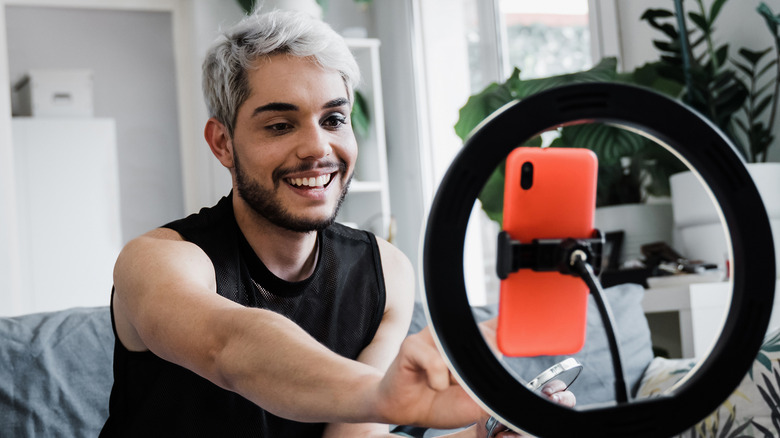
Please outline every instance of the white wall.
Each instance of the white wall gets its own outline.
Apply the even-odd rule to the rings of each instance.
[[[129,181],[122,175],[124,189],[154,191],[142,197],[124,196],[132,200],[130,208],[122,206],[128,226],[124,227],[124,239],[182,215],[183,191],[180,152],[190,150],[178,144],[195,137],[202,138],[202,122],[192,123],[192,105],[188,99],[195,82],[191,76],[200,76],[182,65],[191,58],[192,38],[182,36],[192,29],[191,13],[194,7],[191,0],[0,0],[0,81],[7,85],[0,88],[0,237],[0,305],[5,313],[23,308],[20,256],[24,251],[21,244],[14,170],[14,153],[11,138],[11,84],[20,77],[20,70],[28,68],[92,68],[96,74],[95,114],[124,120],[130,140],[125,148],[132,158],[123,160],[132,175]],[[115,97],[108,104],[104,97],[111,94]],[[64,13],[52,18],[51,13]]]
[[[419,5],[417,0],[376,1],[372,6],[375,19],[375,36],[381,40],[380,52],[385,106],[389,181],[391,202],[391,212],[397,221],[397,238],[395,243],[410,259],[416,271],[418,282],[422,274],[418,268],[422,226],[425,221],[425,205],[432,189],[426,185],[421,158],[425,148],[429,148],[430,144],[425,142],[427,126],[423,85],[420,80],[421,49],[419,45],[420,29],[416,17]]]
[[[12,140],[11,129],[0,129],[0,305],[8,309],[16,309],[21,307],[21,300],[18,293],[21,288],[21,272],[18,217],[15,213],[16,197],[16,189],[13,152],[11,146]],[[10,103],[10,87],[0,86],[0,102],[7,103],[0,106],[0,120],[10,121],[3,126],[10,127],[11,108]],[[6,32],[0,31],[0,78],[8,69],[6,51]],[[5,23],[5,8],[0,7],[0,23]]]
[[[179,152],[179,131],[171,13],[156,11],[125,11],[27,6],[6,6],[6,30],[8,37],[9,77],[15,84],[29,69],[88,69],[94,71],[94,100],[95,116],[116,119],[120,186],[120,194],[123,241],[183,215],[183,193]]]
[[[189,91],[194,109],[192,124],[193,134],[193,141],[183,146],[190,149],[188,155],[192,161],[190,169],[185,169],[185,210],[189,213],[197,212],[201,207],[213,205],[221,197],[227,195],[231,187],[231,181],[229,173],[212,154],[202,135],[203,128],[208,117],[201,87],[201,66],[206,52],[222,30],[231,26],[243,17],[243,11],[235,0],[193,0],[192,23],[189,36],[193,43],[189,66],[195,74],[196,79]]]

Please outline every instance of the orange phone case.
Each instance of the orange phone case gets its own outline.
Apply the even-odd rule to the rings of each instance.
[[[513,240],[526,244],[538,239],[590,238],[593,230],[598,164],[595,154],[591,150],[576,148],[555,148],[519,147],[507,156],[503,220],[503,228]],[[505,356],[528,356],[574,354],[581,349],[585,341],[586,319],[589,289],[581,278],[556,272],[537,272],[530,269],[521,269],[501,281],[497,335],[498,347]],[[521,167],[529,161],[533,167],[532,184],[521,188]]]

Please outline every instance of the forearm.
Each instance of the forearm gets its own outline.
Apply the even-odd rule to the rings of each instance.
[[[215,354],[213,375],[218,385],[238,393],[276,415],[298,421],[311,422],[376,422],[384,420],[376,410],[376,392],[383,373],[370,366],[340,356],[327,349],[290,320],[274,313],[257,309],[237,309],[232,315],[222,315],[231,321],[238,332],[231,333],[222,344],[222,348]]]

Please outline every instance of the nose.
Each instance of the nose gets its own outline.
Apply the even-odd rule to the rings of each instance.
[[[298,157],[302,159],[321,159],[326,157],[331,154],[332,148],[329,137],[323,128],[317,123],[307,124],[302,130],[302,133],[297,150]]]

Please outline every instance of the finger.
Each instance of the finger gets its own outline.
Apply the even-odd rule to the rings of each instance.
[[[426,376],[428,386],[435,391],[443,391],[450,387],[451,377],[449,369],[436,348],[432,343],[429,333],[422,333],[410,336],[405,340],[403,348],[406,356],[413,366],[424,371]]]
[[[480,326],[486,329],[491,330],[494,332],[497,330],[498,321],[497,317],[496,317],[489,319],[485,320],[480,323]]]
[[[496,353],[499,351],[496,340],[497,318],[493,318],[479,323],[479,327],[485,341],[494,353]]]
[[[551,396],[551,400],[563,406],[570,407],[574,407],[576,404],[576,398],[574,394],[570,391],[564,391],[555,393]]]
[[[549,382],[544,385],[541,392],[549,397],[555,393],[560,392],[566,390],[567,386],[563,381],[557,379]]]
[[[576,403],[576,396],[570,391],[566,390],[566,384],[560,380],[554,380],[547,383],[543,388],[541,392],[549,399],[564,406],[573,407]]]
[[[493,435],[493,437],[498,438],[508,438],[523,437],[527,435],[521,434],[510,429],[502,424],[500,424],[496,430],[498,432]]]
[[[435,346],[435,345],[431,331],[430,326],[427,325],[415,335],[421,339],[433,346]]]

